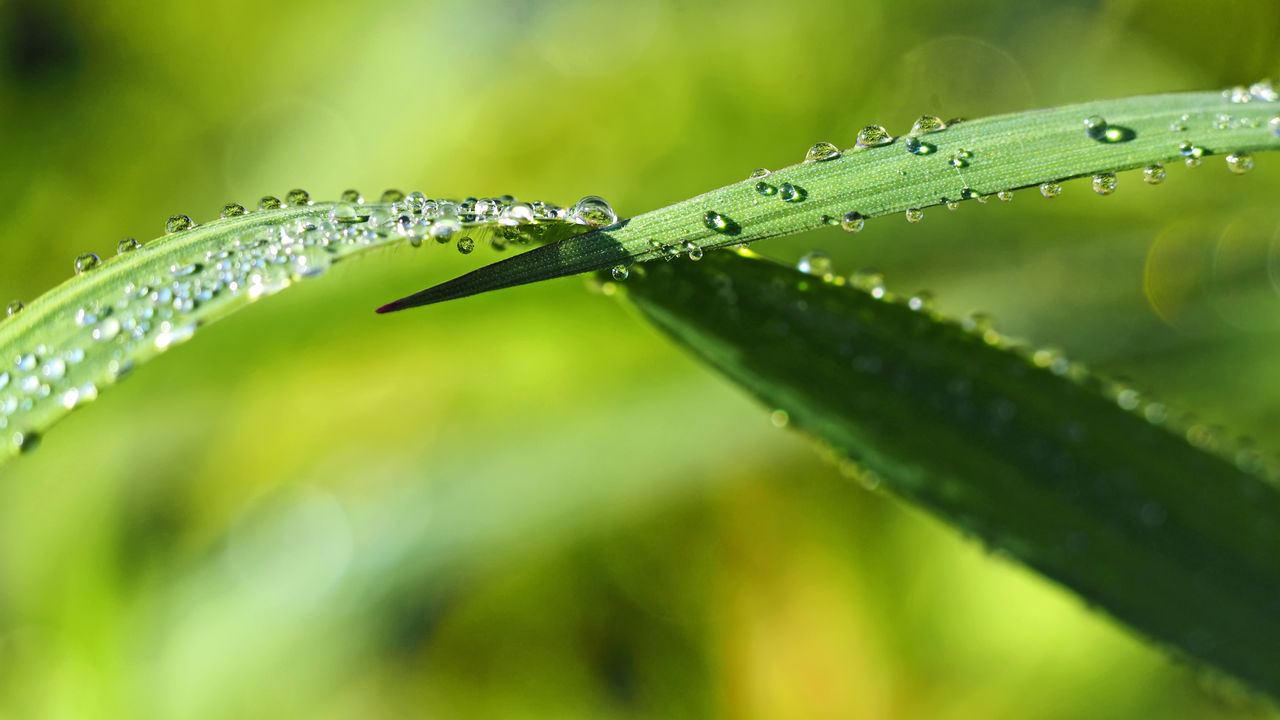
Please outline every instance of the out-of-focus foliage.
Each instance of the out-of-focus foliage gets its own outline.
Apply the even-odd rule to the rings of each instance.
[[[784,717],[1251,717],[1267,711],[1168,659],[1041,579],[997,559],[894,500],[864,491],[708,369],[695,364],[624,307],[572,278],[381,319],[370,312],[380,301],[459,273],[489,258],[428,246],[333,269],[344,278],[297,288],[207,330],[62,424],[37,451],[0,470],[0,708],[13,717],[367,717],[374,714]],[[900,133],[920,113],[970,117],[1099,97],[1225,87],[1280,71],[1279,8],[1268,2],[968,3],[691,4],[483,3],[220,3],[216,6],[9,0],[0,6],[0,135],[4,140],[5,243],[0,246],[0,298],[31,298],[65,277],[79,252],[110,252],[122,236],[153,237],[173,212],[209,220],[223,204],[304,187],[323,200],[353,186],[372,196],[391,186],[451,196],[512,194],[566,202],[595,192],[628,216],[799,158],[816,139],[846,144],[871,121]],[[929,215],[918,225],[881,218],[853,237],[834,229],[758,246],[784,260],[820,246],[843,272],[874,264],[900,292],[931,288],[942,312],[990,311],[1003,331],[1050,345],[1267,445],[1278,424],[1276,379],[1279,169],[1265,155],[1251,174],[1232,177],[1214,157],[1154,188],[1122,174],[1117,194],[1101,199],[1077,181],[1052,202],[1028,196]]]

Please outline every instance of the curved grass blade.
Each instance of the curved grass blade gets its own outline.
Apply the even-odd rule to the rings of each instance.
[[[962,122],[944,129],[886,140],[886,144],[856,147],[829,159],[809,161],[731,185],[563,242],[530,250],[381,307],[381,313],[574,274],[689,254],[839,224],[848,216],[853,225],[865,218],[919,211],[934,205],[982,198],[987,195],[1071,179],[1231,153],[1280,149],[1279,103],[1269,85],[1260,83],[1255,94],[1237,91],[1172,94],[1099,101]],[[1097,189],[1109,194],[1106,174]],[[832,150],[811,153],[811,157],[830,155]],[[865,129],[862,139],[875,141]]]
[[[121,253],[98,266],[95,255],[79,266],[85,271],[36,299],[20,312],[0,322],[0,462],[35,446],[40,434],[59,418],[88,401],[139,363],[191,337],[200,326],[298,281],[323,274],[331,264],[378,247],[441,242],[500,244],[554,241],[589,228],[573,221],[566,209],[544,203],[521,203],[510,197],[459,202],[429,200],[417,192],[406,197],[396,192],[397,201],[384,203],[312,203],[298,196],[296,206],[247,213],[238,205],[228,205],[223,218],[194,228],[189,218],[180,215],[170,220],[171,234],[143,246],[122,243]]]
[[[839,285],[743,254],[719,251],[700,261],[648,264],[625,284],[626,296],[658,327],[791,420],[858,464],[867,476],[1061,583],[1159,643],[1227,671],[1277,698],[1280,692],[1280,491],[1264,477],[1260,456],[1246,449],[1232,456],[1214,451],[1203,429],[1170,426],[1161,405],[1144,403],[1134,391],[1096,380],[1076,364],[1015,350],[989,328],[962,326],[880,294]]]

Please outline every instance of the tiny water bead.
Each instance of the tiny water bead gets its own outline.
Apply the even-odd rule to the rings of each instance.
[[[457,249],[460,254],[469,254],[474,250],[475,246],[474,240],[470,237],[462,237],[457,242]]]
[[[1205,149],[1190,142],[1182,142],[1178,148],[1178,152],[1185,157],[1189,159],[1201,159],[1205,153]]]
[[[173,215],[166,222],[166,233],[171,234],[184,231],[192,228],[196,225],[188,215]]]
[[[273,196],[265,196],[260,199],[257,207],[261,210],[267,210],[280,209],[283,205],[281,200]]]
[[[686,242],[684,246],[688,259],[695,262],[700,261],[704,256],[704,251],[701,247],[696,245],[691,242]]]
[[[863,215],[855,211],[847,212],[842,218],[840,225],[845,232],[852,233],[857,233],[861,231],[865,224],[865,219]]]
[[[938,117],[929,115],[923,115],[915,121],[910,131],[910,135],[919,135],[939,131],[946,128],[947,124]]]
[[[243,206],[238,203],[231,202],[224,205],[220,212],[220,218],[225,219],[240,216],[247,214],[247,210]]]
[[[354,189],[347,189],[341,193],[340,200],[345,203],[358,204],[364,204],[364,199],[360,192]]]
[[[1143,168],[1143,178],[1146,183],[1154,185],[1162,183],[1166,178],[1167,173],[1162,165],[1158,164],[1154,164]]]
[[[77,275],[88,272],[96,268],[100,265],[101,261],[97,254],[92,252],[82,254],[75,259],[74,266],[74,271]]]
[[[1247,152],[1234,152],[1229,154],[1225,158],[1226,164],[1229,170],[1234,174],[1244,174],[1251,170],[1254,166],[1254,162],[1251,154]]]
[[[15,300],[6,306],[6,317],[13,317],[23,310],[25,306],[23,302]]]
[[[919,312],[932,310],[934,307],[934,296],[930,291],[922,290],[915,293],[912,297],[908,299],[907,305],[911,310]]]
[[[911,223],[916,223],[923,219],[923,210],[919,208],[910,208],[905,211],[906,220]]]
[[[1062,187],[1060,184],[1053,182],[1048,182],[1041,184],[1039,189],[1042,196],[1050,199],[1058,197],[1062,191]]]
[[[826,161],[841,157],[841,152],[838,147],[831,143],[827,142],[817,142],[807,151],[804,162],[809,163]]]
[[[961,149],[948,158],[949,164],[957,168],[964,168],[969,166],[973,153],[969,150],[965,149]]]
[[[606,200],[598,196],[590,195],[582,198],[574,205],[569,214],[569,219],[575,223],[592,227],[606,227],[617,223],[617,216],[614,210]]]
[[[1106,121],[1102,116],[1094,115],[1084,119],[1084,126],[1086,135],[1091,139],[1101,141],[1106,139],[1108,126]]]
[[[781,200],[788,202],[799,202],[804,200],[807,195],[803,188],[796,186],[789,182],[785,182],[778,186],[778,195]]]
[[[1013,190],[1002,190],[997,192],[997,196],[1000,201],[1005,202],[1011,202],[1014,196]]]
[[[936,149],[936,146],[925,142],[918,137],[910,136],[904,140],[904,146],[907,152],[916,155],[925,155],[933,153]]]
[[[611,270],[611,274],[614,279],[618,281],[625,281],[630,276],[630,272],[627,266],[619,264],[614,266]]]
[[[865,148],[885,145],[891,143],[894,139],[884,127],[876,125],[867,125],[857,134],[856,148]]]
[[[758,179],[766,177],[770,175],[771,171],[766,168],[757,168],[749,175],[749,179]]]
[[[118,242],[116,250],[117,255],[120,255],[140,249],[142,245],[136,238],[127,237]]]
[[[1092,179],[1092,187],[1095,192],[1100,195],[1110,195],[1114,193],[1118,185],[1116,174],[1107,172],[1094,175]]]
[[[765,196],[771,196],[777,193],[778,189],[774,186],[762,181],[756,183],[755,188],[756,192]]]
[[[311,205],[309,192],[299,188],[297,188],[289,191],[286,195],[285,201],[289,206],[294,207]]]
[[[715,232],[725,233],[731,229],[731,221],[721,214],[715,211],[706,211],[702,217],[703,223],[707,228]]]
[[[802,256],[797,264],[797,270],[803,273],[823,277],[831,277],[834,272],[834,265],[831,259],[826,253],[819,251],[812,251]]]

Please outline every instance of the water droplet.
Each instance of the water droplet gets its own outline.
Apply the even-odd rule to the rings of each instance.
[[[797,265],[797,270],[806,274],[824,277],[829,277],[833,275],[834,270],[834,266],[832,261],[826,253],[819,251],[812,251],[802,256]]]
[[[133,238],[124,238],[118,242],[116,250],[118,256],[138,249],[142,247],[140,242]]]
[[[957,210],[959,206],[958,202],[950,200],[945,200],[945,206],[949,211],[953,211]]]
[[[689,260],[696,262],[701,260],[704,256],[704,251],[701,247],[689,242],[685,244],[686,254]]]
[[[329,217],[332,222],[340,224],[363,222],[369,220],[369,215],[360,213],[359,208],[355,205],[347,202],[343,202],[335,205],[329,213]]]
[[[865,148],[885,145],[892,142],[893,138],[884,127],[876,125],[867,125],[858,133],[856,145],[857,148]]]
[[[1226,164],[1229,170],[1235,174],[1244,174],[1251,170],[1254,166],[1254,162],[1250,153],[1246,152],[1234,152],[1229,154],[1225,158]]]
[[[817,142],[807,151],[804,162],[809,163],[832,160],[841,156],[841,152],[838,147],[831,143],[827,142]]]
[[[706,211],[703,216],[703,224],[709,229],[716,232],[726,232],[730,229],[732,222],[720,213],[713,211]]]
[[[11,317],[17,314],[23,310],[25,306],[23,302],[16,300],[10,303],[9,303],[6,309],[6,317]]]
[[[570,212],[569,219],[575,223],[595,227],[604,227],[615,224],[618,216],[608,202],[599,196],[590,195],[582,198],[574,205]]]
[[[1254,100],[1264,102],[1275,102],[1280,99],[1280,93],[1277,92],[1269,79],[1264,79],[1249,86],[1249,92]]]
[[[1189,142],[1184,142],[1178,146],[1179,153],[1190,159],[1200,159],[1205,153],[1204,148],[1195,145]]]
[[[757,179],[766,177],[770,175],[771,171],[766,168],[757,168],[750,174],[749,179]]]
[[[910,136],[904,140],[904,146],[908,153],[919,155],[926,155],[931,154],[936,150],[936,146],[921,140],[918,137]]]
[[[614,279],[618,281],[624,281],[629,277],[630,272],[627,266],[619,264],[614,266],[611,270],[611,274]]]
[[[1244,103],[1253,100],[1248,88],[1241,86],[1235,86],[1223,91],[1223,97],[1234,103]]]
[[[1005,202],[1011,202],[1014,196],[1013,190],[1003,190],[997,192],[997,196],[1000,201]]]
[[[21,453],[28,453],[34,451],[38,446],[40,437],[38,433],[32,432],[23,432],[19,431],[14,433],[11,437],[14,445]]]
[[[916,135],[934,132],[945,129],[947,126],[939,117],[928,115],[924,115],[915,121],[910,131],[910,135]]]
[[[475,246],[474,240],[470,237],[462,237],[457,242],[457,248],[458,252],[465,255],[470,253],[474,250]]]
[[[400,202],[405,199],[405,194],[401,191],[397,189],[387,189],[382,194],[380,198],[380,203],[391,203]]]
[[[455,217],[450,217],[446,216],[435,219],[430,225],[428,231],[428,235],[441,245],[449,242],[455,234],[461,230],[461,222]]]
[[[356,204],[364,204],[364,199],[360,192],[354,189],[347,189],[341,193],[340,199],[342,202]]]
[[[761,181],[756,183],[755,188],[756,192],[762,195],[771,196],[777,192],[777,188],[767,183]]]
[[[1268,122],[1268,126],[1273,135],[1280,137],[1280,114],[1272,117]]]
[[[238,203],[231,202],[224,205],[220,213],[220,217],[224,219],[232,217],[241,216],[247,214],[247,210],[243,206]]]
[[[959,168],[964,168],[969,166],[969,161],[973,154],[967,150],[962,150],[948,157],[948,163],[954,167]]]
[[[1053,182],[1047,182],[1040,185],[1040,192],[1044,198],[1056,198],[1062,193],[1062,187],[1060,184]]]
[[[905,211],[905,216],[908,222],[913,223],[919,222],[923,217],[923,210],[918,208],[910,208]]]
[[[923,290],[917,292],[908,300],[907,304],[910,309],[914,311],[923,311],[932,310],[934,306],[934,298],[932,293],[928,291]]]
[[[788,182],[784,182],[778,188],[778,194],[781,200],[788,202],[799,202],[804,200],[808,196],[803,189]]]
[[[172,234],[190,229],[196,225],[188,215],[174,215],[169,218],[166,223],[166,233]]]
[[[279,199],[273,196],[265,196],[260,199],[258,206],[260,210],[272,210],[281,208],[283,204]]]
[[[300,206],[310,205],[310,196],[308,192],[300,188],[296,188],[289,191],[286,195],[285,201],[287,205],[295,207]]]
[[[775,428],[782,429],[786,427],[789,423],[789,415],[786,410],[778,409],[770,413],[770,422]]]
[[[852,211],[845,214],[841,220],[841,228],[845,231],[851,233],[857,233],[861,231],[865,224],[865,219],[863,215],[855,211]]]
[[[1171,122],[1169,126],[1170,131],[1175,132],[1184,132],[1187,128],[1187,121],[1189,120],[1189,116],[1184,114],[1177,119]]]
[[[1102,116],[1094,115],[1084,119],[1084,126],[1086,135],[1091,139],[1100,141],[1106,139],[1108,126],[1106,121]]]
[[[1092,177],[1092,187],[1095,192],[1100,195],[1110,195],[1114,193],[1118,185],[1118,181],[1115,173],[1100,173]]]
[[[91,252],[80,255],[76,258],[74,264],[74,270],[77,275],[88,272],[98,267],[101,261],[97,254]]]
[[[885,293],[885,282],[883,274],[871,268],[863,268],[853,273],[849,279],[850,285],[858,289],[866,292],[879,299],[884,297]]]
[[[1159,164],[1153,164],[1143,169],[1143,178],[1146,183],[1154,185],[1162,183],[1165,179],[1167,174],[1163,166]]]

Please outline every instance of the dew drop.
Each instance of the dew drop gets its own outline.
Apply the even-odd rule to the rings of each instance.
[[[364,199],[360,192],[354,189],[347,189],[341,193],[340,199],[342,202],[356,204],[364,204]]]
[[[462,237],[457,242],[457,246],[458,252],[465,255],[470,253],[474,250],[475,246],[474,240],[470,237]]]
[[[787,202],[799,202],[804,200],[807,195],[803,189],[788,182],[784,182],[778,188],[778,194],[780,199]]]
[[[118,242],[116,250],[118,256],[138,249],[142,247],[140,242],[133,238],[124,238]]]
[[[766,177],[770,175],[771,171],[766,168],[758,168],[753,170],[748,179],[758,179]]]
[[[919,155],[926,155],[931,154],[936,150],[936,146],[921,140],[918,137],[910,136],[904,140],[904,146],[908,153]]]
[[[855,211],[847,212],[842,218],[840,225],[845,232],[852,233],[857,233],[861,231],[865,224],[865,219],[863,215]]]
[[[998,192],[997,191],[997,196],[1000,201],[1005,202],[1011,202],[1014,196],[1013,190],[1003,190]]]
[[[778,191],[776,187],[765,182],[761,181],[756,183],[755,188],[756,192],[765,196],[770,196],[776,194]]]
[[[1169,126],[1170,131],[1175,132],[1184,132],[1187,128],[1187,123],[1189,119],[1189,116],[1184,114],[1177,119],[1171,122]]]
[[[329,219],[333,222],[339,224],[355,223],[367,221],[369,217],[368,215],[362,215],[356,205],[346,202],[335,204],[329,214]]]
[[[704,256],[704,251],[701,247],[691,243],[686,243],[685,246],[687,258],[692,261],[696,262],[701,260]]]
[[[1204,148],[1195,145],[1189,142],[1183,142],[1178,148],[1179,153],[1185,157],[1191,159],[1200,159],[1205,153]]]
[[[1275,102],[1280,99],[1280,93],[1277,92],[1269,79],[1265,79],[1251,85],[1248,90],[1252,98],[1257,101],[1266,102]]]
[[[1093,176],[1092,181],[1092,187],[1095,192],[1100,195],[1110,195],[1114,193],[1118,185],[1118,181],[1115,173],[1101,173]]]
[[[807,151],[804,162],[809,163],[826,161],[835,159],[841,156],[841,151],[834,144],[827,142],[817,142]]]
[[[1223,97],[1233,103],[1243,103],[1250,102],[1253,98],[1249,91],[1249,89],[1243,86],[1235,86],[1223,91]]]
[[[883,298],[885,294],[885,280],[883,274],[871,268],[863,268],[853,273],[849,279],[850,285],[871,295],[876,298]]]
[[[21,453],[28,453],[33,451],[38,447],[40,437],[38,433],[32,432],[20,432],[14,432],[11,438],[14,445]]]
[[[309,192],[299,188],[295,188],[287,193],[285,199],[286,204],[293,207],[311,205]]]
[[[455,217],[440,217],[433,221],[428,230],[428,235],[441,245],[449,242],[455,234],[461,230],[461,222]]]
[[[730,227],[730,222],[726,217],[719,213],[714,211],[706,211],[703,216],[703,224],[709,229],[716,232],[726,232]]]
[[[923,210],[918,208],[910,208],[905,211],[905,216],[908,222],[913,223],[919,222],[923,217]]]
[[[1228,154],[1225,158],[1227,167],[1233,174],[1244,174],[1250,171],[1254,166],[1254,162],[1251,154],[1247,152],[1235,152]]]
[[[224,205],[220,213],[220,217],[223,219],[239,216],[247,214],[247,210],[243,206],[238,203],[231,202]]]
[[[387,189],[382,194],[380,200],[381,203],[391,203],[400,202],[405,199],[405,194],[401,191],[397,189]]]
[[[939,117],[928,115],[924,115],[915,121],[910,131],[910,135],[916,135],[934,132],[945,129],[947,126]]]
[[[570,212],[569,218],[572,222],[593,227],[605,227],[617,223],[617,215],[608,202],[599,196],[590,195],[582,198],[574,205]]]
[[[1162,183],[1165,179],[1167,174],[1163,166],[1159,164],[1154,164],[1144,168],[1143,173],[1143,178],[1146,183],[1154,185]]]
[[[74,264],[74,270],[77,275],[91,271],[100,265],[101,261],[97,254],[91,252],[80,255],[76,258]]]
[[[826,253],[819,251],[812,251],[802,256],[797,264],[797,270],[806,274],[824,277],[829,277],[833,275],[834,269],[834,265],[831,259]]]
[[[195,224],[188,215],[174,215],[169,218],[166,223],[166,233],[171,234],[184,231],[193,228]]]
[[[611,274],[614,279],[618,281],[624,281],[629,277],[630,272],[627,266],[619,264],[614,266],[611,270]]]
[[[272,210],[281,208],[283,204],[279,199],[273,196],[264,196],[259,201],[258,206],[260,210]]]
[[[1053,182],[1047,182],[1040,185],[1040,192],[1043,197],[1052,199],[1058,197],[1062,191],[1062,187],[1060,184]]]
[[[1094,115],[1084,119],[1084,126],[1086,135],[1091,139],[1101,141],[1107,139],[1107,132],[1108,126],[1106,121],[1102,116]]]
[[[16,300],[6,306],[6,317],[13,317],[23,310],[25,306],[23,302]]]
[[[917,292],[908,300],[907,304],[910,309],[918,312],[932,310],[934,306],[934,298],[931,292],[922,290]]]
[[[865,148],[885,145],[892,142],[893,138],[884,127],[876,125],[867,125],[858,133],[856,145],[857,148]]]

